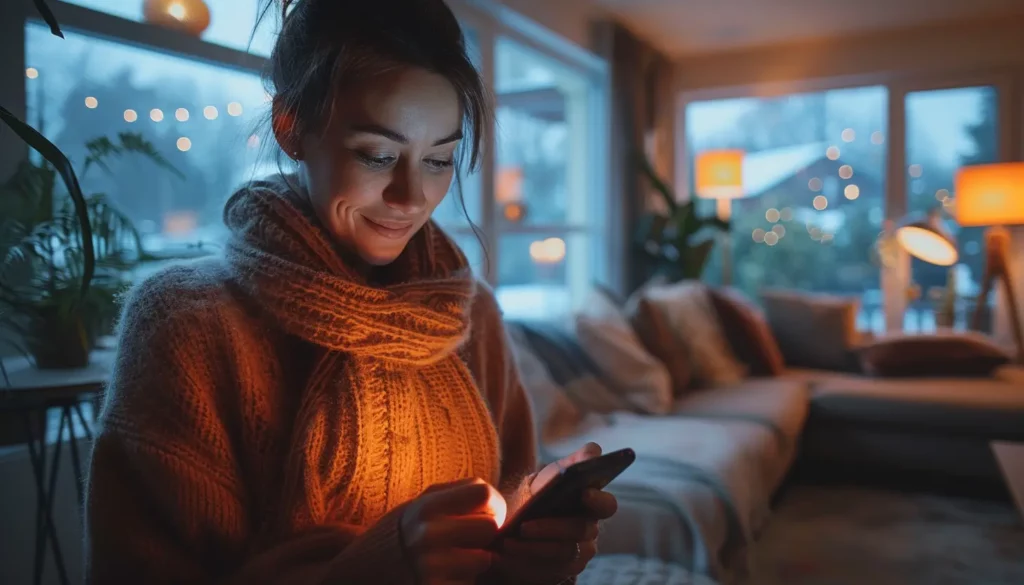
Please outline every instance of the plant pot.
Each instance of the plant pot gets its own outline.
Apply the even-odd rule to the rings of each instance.
[[[37,369],[76,369],[86,367],[89,363],[90,354],[95,342],[95,338],[85,320],[78,314],[60,314],[55,310],[48,311],[33,320],[31,339],[26,343]]]

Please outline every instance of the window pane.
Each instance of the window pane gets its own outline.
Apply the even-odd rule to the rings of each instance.
[[[278,148],[273,140],[264,141],[255,131],[267,109],[261,83],[256,76],[66,31],[66,41],[52,36],[45,27],[30,23],[26,28],[26,61],[36,74],[27,81],[29,121],[66,152],[79,171],[86,156],[85,143],[101,136],[116,140],[118,132],[138,132],[184,175],[183,179],[162,170],[138,155],[126,155],[110,162],[110,174],[93,167],[81,180],[86,193],[105,193],[140,229],[150,250],[188,242],[218,240],[223,234],[221,215],[224,201],[238,185],[254,176],[254,164],[261,152]]]
[[[992,87],[967,87],[909,93],[906,98],[907,163],[908,209],[914,213],[940,209],[945,224],[956,237],[960,254],[958,264],[952,268],[956,292],[953,326],[965,329],[974,306],[985,261],[983,227],[958,228],[952,218],[951,211],[955,195],[953,191],[955,173],[960,166],[997,162],[999,157],[997,91]],[[909,304],[904,320],[905,329],[913,331],[930,331],[936,328],[936,308],[941,307],[951,269],[912,258],[912,280],[921,297]]]
[[[496,44],[497,137],[496,208],[498,224],[506,228],[524,225],[584,225],[589,224],[586,179],[589,125],[587,117],[589,84],[586,77],[511,40],[502,38]]]
[[[579,296],[572,285],[574,273],[587,270],[589,264],[587,235],[583,234],[554,234],[525,233],[501,235],[498,242],[500,253],[496,257],[498,276],[497,298],[506,316],[512,319],[547,319],[564,317],[572,312],[574,298]]]
[[[744,149],[744,198],[732,201],[732,231],[729,237],[732,254],[731,282],[756,300],[760,288],[779,287],[862,297],[861,328],[882,329],[885,323],[881,310],[880,271],[872,252],[884,220],[885,138],[887,92],[884,87],[865,87],[767,98],[744,98],[691,103],[686,109],[686,128],[691,178],[695,153],[722,148]],[[706,268],[707,281],[721,282],[722,261],[720,244]],[[714,201],[699,202],[698,209],[706,215],[715,213]]]
[[[172,0],[165,3],[168,9],[178,14],[185,14],[193,3],[204,2],[210,13],[210,22],[208,28],[200,35],[203,40],[243,51],[247,50],[257,55],[270,56],[278,25],[276,1],[261,23],[250,45],[250,38],[264,2],[260,0]],[[143,6],[145,0],[66,0],[68,2],[138,22],[144,22]]]
[[[479,226],[482,221],[482,198],[481,177],[478,172],[470,172],[470,140],[464,140],[459,147],[463,150],[459,180],[454,180],[446,197],[433,213],[433,219],[450,230],[468,230],[471,222]],[[465,28],[464,32],[468,51],[475,65],[479,68],[480,54],[477,34],[474,29]]]

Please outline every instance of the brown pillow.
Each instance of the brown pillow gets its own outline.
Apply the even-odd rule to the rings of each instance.
[[[880,377],[987,377],[996,369],[1010,362],[1013,356],[986,336],[971,332],[951,332],[932,334],[894,334],[881,337],[861,349],[860,356],[863,369],[869,375]]]
[[[641,294],[634,294],[627,303],[626,314],[636,334],[647,351],[661,362],[669,373],[672,383],[674,396],[680,396],[690,387],[693,377],[693,371],[686,354],[674,351],[675,345],[674,336],[666,320],[662,318],[660,311],[647,299]]]
[[[763,312],[739,291],[731,288],[716,289],[709,288],[710,299],[719,319],[724,334],[736,357],[749,367],[749,374],[756,376],[779,376],[785,371],[785,360]]]
[[[760,293],[768,323],[781,351],[787,366],[848,372],[860,370],[857,351],[861,339],[856,327],[856,318],[860,305],[860,298],[782,290],[766,290]]]

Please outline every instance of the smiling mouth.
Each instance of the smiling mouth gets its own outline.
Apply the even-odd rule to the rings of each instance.
[[[383,237],[391,239],[400,239],[408,235],[413,228],[414,224],[410,222],[399,222],[373,219],[363,216],[363,219],[369,227]]]

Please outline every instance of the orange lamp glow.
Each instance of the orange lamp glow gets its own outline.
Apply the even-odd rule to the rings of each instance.
[[[695,158],[695,179],[696,195],[701,198],[720,199],[733,199],[743,197],[743,170],[744,150],[731,149],[727,150],[713,150],[700,153]]]
[[[962,167],[958,172],[955,179],[955,216],[960,226],[1000,226],[1024,224],[1024,162],[1015,162]]]

